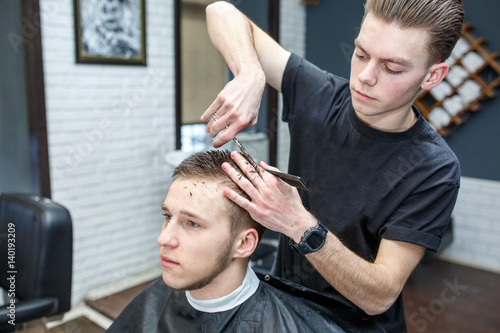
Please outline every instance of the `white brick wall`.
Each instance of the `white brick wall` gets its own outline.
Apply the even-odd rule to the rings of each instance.
[[[453,213],[454,223],[454,240],[451,246],[443,253],[442,258],[457,262],[490,270],[500,272],[500,182],[464,177],[462,177],[460,190],[456,205]]]
[[[53,199],[65,205],[71,212],[74,229],[73,282],[73,304],[78,303],[91,291],[145,271],[159,269],[157,237],[162,221],[160,206],[166,194],[170,177],[170,169],[163,159],[165,153],[174,149],[175,134],[174,43],[174,17],[172,0],[146,0],[147,40],[147,66],[130,66],[75,64],[73,0],[41,0],[41,22],[51,179]]]
[[[295,53],[301,56],[305,56],[306,45],[305,41],[306,33],[306,11],[305,6],[301,5],[299,0],[288,1],[280,1],[280,44],[287,50]],[[290,142],[288,127],[287,123],[281,122],[282,106],[281,94],[280,94],[278,115],[278,139],[277,160],[278,168],[285,171],[288,169],[289,150]]]

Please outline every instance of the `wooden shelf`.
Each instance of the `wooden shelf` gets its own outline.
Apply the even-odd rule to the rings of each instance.
[[[433,91],[425,91],[416,99],[415,104],[419,109],[424,117],[436,128],[437,132],[443,136],[448,136],[451,132],[452,128],[463,123],[466,119],[468,112],[477,112],[480,108],[480,101],[487,98],[494,98],[496,95],[496,89],[500,84],[500,65],[498,61],[499,56],[498,53],[489,53],[483,45],[487,42],[482,38],[475,38],[470,31],[474,28],[469,24],[465,24],[462,33],[461,45],[463,46],[465,41],[469,45],[468,49],[459,56],[450,66],[450,73],[454,68],[458,71],[461,67],[468,71],[464,64],[467,56],[480,56],[482,65],[473,72],[462,78],[460,83],[454,86],[445,79],[443,84],[447,84],[452,88],[450,93],[438,100],[433,95]],[[460,90],[468,81],[472,81],[475,86],[480,88],[479,94],[474,95],[474,99],[467,103],[460,94]],[[446,112],[445,119],[449,116],[449,120],[446,124],[436,123],[432,121],[432,112],[438,108],[442,108],[438,112]],[[463,103],[463,107],[456,112],[451,112],[445,108],[445,102],[459,101],[460,98]]]

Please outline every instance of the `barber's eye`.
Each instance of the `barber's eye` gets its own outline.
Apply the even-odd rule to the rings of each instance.
[[[191,221],[188,221],[188,225],[191,227],[199,227],[199,224],[196,223]]]
[[[402,73],[402,71],[398,71],[394,70],[391,69],[386,66],[385,65],[385,69],[387,72],[388,73],[392,75],[397,75]]]
[[[366,58],[366,56],[361,55],[357,53],[355,53],[356,57],[361,60],[365,60]]]
[[[165,214],[161,214],[165,217],[165,220],[169,220],[172,219],[172,216],[168,214],[164,213]]]

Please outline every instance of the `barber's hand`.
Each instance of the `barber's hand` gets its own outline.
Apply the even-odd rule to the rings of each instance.
[[[259,108],[265,86],[265,76],[262,70],[255,70],[250,73],[238,75],[225,86],[214,101],[201,117],[202,122],[209,120],[205,130],[210,133],[211,137],[215,138],[219,132],[223,131],[212,144],[216,149],[228,142],[242,130],[256,124],[257,122]],[[219,120],[215,121],[210,116],[215,113]],[[229,125],[229,128],[225,128]]]
[[[247,199],[228,188],[224,188],[224,194],[231,200],[249,212],[253,219],[267,228],[284,234],[290,237],[298,244],[305,231],[317,224],[317,220],[305,208],[298,193],[297,189],[287,184],[278,178],[259,167],[258,171],[254,169],[250,163],[240,154],[236,152],[232,152],[231,157],[245,174],[248,179],[241,176],[237,170],[232,167],[229,163],[224,163],[222,167],[235,183],[249,196],[251,200]],[[260,162],[261,167],[278,171],[278,169],[270,167],[266,163]]]

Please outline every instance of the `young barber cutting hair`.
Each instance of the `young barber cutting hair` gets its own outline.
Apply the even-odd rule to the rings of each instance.
[[[212,144],[217,147],[232,139],[239,131],[256,123],[263,90],[266,82],[283,94],[283,120],[288,123],[291,137],[289,172],[302,177],[310,191],[299,192],[265,171],[255,174],[254,168],[239,154],[233,152],[232,157],[248,177],[240,179],[236,170],[225,162],[223,168],[247,195],[249,199],[228,188],[224,190],[226,196],[248,211],[255,220],[270,229],[282,233],[274,270],[275,274],[326,294],[341,298],[365,312],[391,332],[406,331],[401,291],[409,276],[427,249],[437,251],[451,215],[458,194],[460,175],[458,160],[446,143],[425,120],[413,103],[422,90],[430,90],[441,82],[448,72],[447,59],[460,35],[464,18],[464,11],[460,0],[367,0],[360,33],[355,40],[349,81],[321,70],[306,60],[285,50],[228,2],[218,2],[207,7],[208,32],[213,44],[223,56],[234,76],[202,116],[203,121],[209,120],[207,130],[214,137],[222,131]],[[218,121],[209,119],[214,113]]]

